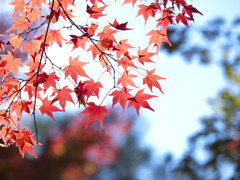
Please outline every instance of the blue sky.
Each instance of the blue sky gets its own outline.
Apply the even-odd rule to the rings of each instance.
[[[159,63],[160,70],[162,75],[168,79],[161,83],[165,93],[159,97],[158,101],[151,102],[152,106],[155,107],[156,112],[154,113],[148,111],[144,111],[144,115],[147,126],[147,133],[143,136],[142,143],[143,146],[149,146],[153,148],[154,155],[159,156],[166,152],[172,152],[176,157],[180,157],[181,155],[187,147],[187,138],[201,127],[199,123],[200,118],[213,112],[208,104],[208,100],[215,97],[220,89],[225,85],[224,78],[219,67],[215,64],[203,66],[196,60],[191,63],[186,63],[178,56],[170,56],[160,53],[160,57],[161,61]],[[240,5],[240,1],[236,0],[223,1],[215,0],[196,0],[191,2],[197,9],[203,13],[203,16],[195,15],[195,23],[190,25],[192,26],[205,25],[207,21],[217,16],[225,17],[227,20],[231,21],[238,13]]]

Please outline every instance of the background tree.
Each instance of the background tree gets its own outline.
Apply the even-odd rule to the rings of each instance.
[[[239,160],[240,146],[239,141],[240,137],[239,131],[240,119],[239,115],[240,105],[240,85],[240,50],[239,52],[240,38],[239,28],[240,26],[240,18],[234,19],[232,23],[225,22],[224,18],[216,18],[207,23],[206,26],[196,29],[185,29],[181,30],[171,29],[169,35],[169,39],[173,41],[173,46],[164,48],[169,52],[182,54],[186,60],[200,59],[198,60],[205,65],[215,63],[221,68],[226,80],[226,87],[219,92],[218,96],[211,100],[210,103],[213,108],[214,113],[212,116],[204,117],[201,120],[202,128],[192,136],[189,141],[189,147],[184,155],[179,162],[169,161],[169,164],[174,170],[170,176],[180,180],[183,179],[195,179],[193,180],[202,179],[206,180],[225,179],[240,179],[240,165]],[[192,34],[197,34],[203,40],[197,45],[192,45],[189,36]],[[176,38],[176,34],[180,35],[184,38]],[[211,27],[207,26],[211,23]]]

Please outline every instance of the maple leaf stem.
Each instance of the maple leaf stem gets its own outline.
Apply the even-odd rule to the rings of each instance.
[[[37,128],[36,115],[36,101],[37,95],[38,83],[38,79],[41,65],[43,57],[43,52],[44,54],[45,50],[46,41],[49,29],[51,21],[52,14],[54,3],[55,0],[53,0],[52,3],[50,14],[48,20],[48,22],[46,31],[44,39],[43,44],[41,55],[39,62],[38,68],[36,74],[37,78],[36,76],[36,80],[35,92],[34,101],[33,115],[34,119],[34,126],[36,134],[36,139],[38,145],[39,140],[38,142],[38,132]]]
[[[58,0],[57,0],[59,4],[67,18],[73,26],[74,26],[83,34],[85,34],[85,32],[71,19],[63,7],[60,1]],[[105,54],[97,45],[92,38],[87,35],[86,36],[92,44],[96,47],[99,52],[101,52],[101,54]]]
[[[99,106],[101,106],[103,102],[111,91],[115,88],[117,87],[112,87],[105,95],[101,102]]]

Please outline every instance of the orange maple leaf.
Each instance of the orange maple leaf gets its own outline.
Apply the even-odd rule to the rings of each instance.
[[[0,55],[2,58],[2,60],[6,60],[7,62],[7,63],[4,68],[9,72],[7,73],[13,72],[13,73],[15,76],[16,78],[17,76],[19,66],[23,67],[22,63],[21,62],[21,58],[14,58],[12,53],[8,51],[8,54],[6,55]],[[6,76],[2,77],[5,78],[5,77]]]
[[[166,32],[163,30],[151,30],[147,35],[147,36],[151,36],[149,41],[149,45],[148,46],[150,46],[152,44],[154,44],[154,47],[156,47],[156,51],[158,55],[158,52],[161,46],[162,42],[166,42],[167,43],[171,46],[171,44],[169,40],[168,39]]]
[[[124,0],[124,3],[123,1],[122,5],[127,4],[132,2],[132,6],[134,7],[134,6],[137,1],[138,0]]]
[[[27,22],[24,16],[21,17],[10,17],[14,20],[14,24],[9,28],[7,32],[9,32],[9,31],[17,29],[17,34],[18,34],[25,30],[28,31],[29,25],[30,25],[28,21]]]
[[[143,4],[139,5],[138,4],[139,10],[137,16],[138,18],[138,16],[142,15],[145,21],[145,25],[149,17],[150,16],[154,17],[157,11],[157,10],[161,10],[160,5],[159,3],[150,3],[152,4],[148,6]]]
[[[25,8],[27,4],[28,3],[23,0],[14,0],[10,3],[9,4],[14,6],[14,11],[12,16],[13,16],[18,13],[21,15]]]
[[[122,76],[118,79],[118,83],[117,84],[119,85],[121,83],[123,87],[127,87],[128,85],[138,88],[134,83],[132,79],[133,78],[138,77],[135,75],[127,73],[130,71],[127,70],[123,72]]]
[[[138,61],[142,64],[144,65],[144,62],[155,62],[150,59],[154,54],[157,54],[155,53],[147,53],[148,49],[149,48],[146,48],[142,50],[141,51],[140,46],[137,53],[138,53]]]
[[[70,55],[69,61],[69,65],[64,68],[63,71],[65,71],[65,78],[70,75],[75,82],[77,83],[77,79],[78,75],[81,76],[89,78],[89,77],[85,72],[82,67],[87,64],[88,64],[88,63],[80,61],[78,61],[79,57],[79,56],[76,57],[72,59],[72,58]]]

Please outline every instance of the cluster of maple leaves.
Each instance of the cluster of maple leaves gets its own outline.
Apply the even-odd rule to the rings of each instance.
[[[104,11],[108,6],[104,0],[80,0],[80,2],[73,0],[14,0],[8,4],[14,6],[14,11],[11,17],[13,24],[5,33],[0,35],[0,49],[6,53],[1,55],[0,68],[0,75],[2,79],[2,84],[0,88],[0,101],[1,105],[0,116],[0,138],[3,142],[2,146],[6,147],[15,142],[23,157],[26,151],[36,156],[33,150],[33,146],[40,143],[33,139],[33,134],[20,127],[21,118],[23,112],[33,116],[35,127],[35,135],[38,137],[36,121],[36,113],[39,109],[42,115],[46,114],[54,120],[53,112],[64,111],[67,101],[74,104],[74,97],[77,97],[78,103],[85,108],[80,114],[87,114],[88,116],[86,127],[96,119],[102,124],[103,116],[108,113],[106,106],[101,105],[107,97],[112,98],[112,107],[118,103],[123,107],[123,113],[127,102],[129,107],[133,106],[136,110],[139,116],[139,108],[146,108],[153,111],[147,100],[157,96],[144,93],[146,87],[152,91],[154,86],[162,92],[159,82],[163,77],[155,74],[155,69],[148,69],[147,64],[155,62],[150,58],[158,53],[160,47],[163,41],[171,45],[167,37],[167,30],[169,25],[175,25],[181,22],[187,26],[189,21],[194,21],[193,17],[193,13],[201,13],[191,5],[189,5],[183,0],[153,0],[152,3],[139,0],[116,0],[123,1],[122,5],[132,3],[132,8],[138,8],[137,17],[143,17],[146,25],[149,17],[155,18],[156,28],[152,30],[147,34],[149,41],[148,46],[144,48],[139,47],[136,54],[132,53],[133,46],[128,43],[128,39],[120,39],[116,38],[116,34],[133,29],[126,26],[128,22],[120,23],[116,17],[113,23],[105,22],[105,25],[101,24],[103,28],[99,27],[101,17],[105,16]],[[83,49],[87,53],[92,53],[92,60],[88,62],[79,61],[80,54],[76,57],[69,56],[69,63],[64,66],[60,66],[48,56],[48,50],[54,43],[61,47],[64,43],[72,47],[72,50],[79,49]],[[112,83],[112,88],[108,90],[105,96],[99,97],[100,88],[104,88],[102,84],[102,75],[96,81],[93,75],[89,76],[85,71],[84,66],[92,61],[99,62],[99,67],[97,71],[103,70],[103,73],[110,73],[111,79],[107,82]],[[83,25],[79,25],[74,18],[74,11],[81,2],[86,4],[85,13],[89,16],[87,24]],[[79,32],[75,34],[69,33],[68,39],[63,38],[60,30],[65,29],[75,29]],[[139,88],[134,81],[135,77],[142,79],[142,84],[143,88]],[[64,79],[71,82],[73,87],[66,85],[64,86],[58,81]],[[17,55],[26,52],[29,54],[25,62]],[[90,99],[93,97],[102,98],[101,104],[97,104]],[[19,67],[28,67],[24,69],[24,76],[19,73]],[[46,65],[51,65],[51,70],[45,69]],[[134,88],[136,92],[135,95],[131,92]],[[56,107],[56,103],[60,103],[60,107]],[[69,24],[68,28],[64,23]],[[155,50],[151,52],[150,48]]]

